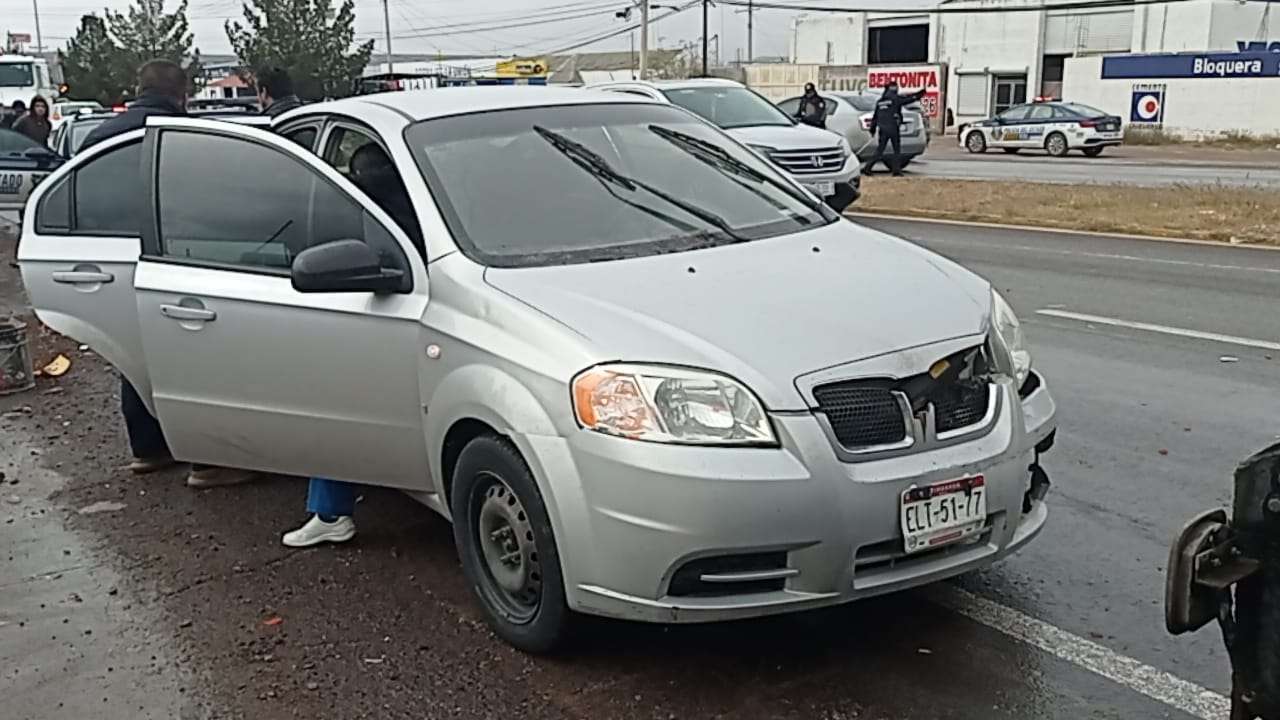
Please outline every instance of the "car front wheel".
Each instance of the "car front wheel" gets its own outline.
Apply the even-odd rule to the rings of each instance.
[[[986,140],[981,130],[975,130],[968,135],[965,142],[966,149],[971,153],[978,154],[985,153],[987,146]]]
[[[1046,138],[1045,145],[1046,150],[1051,156],[1060,157],[1067,155],[1069,149],[1066,137],[1062,134],[1056,132],[1051,134]]]
[[[477,438],[464,447],[455,466],[451,503],[455,540],[466,578],[496,634],[516,648],[529,653],[549,653],[568,640],[573,615],[567,605],[558,553],[548,514],[534,478],[516,448],[504,438],[490,435]]]

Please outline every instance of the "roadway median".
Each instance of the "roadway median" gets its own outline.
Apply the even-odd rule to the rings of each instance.
[[[898,178],[872,177],[864,179],[862,198],[849,210],[861,213],[1135,235],[1214,241],[1226,243],[1280,245],[1280,194],[1267,189],[1213,185],[1142,187],[1122,185],[1070,185],[1043,183],[959,180],[913,177]]]

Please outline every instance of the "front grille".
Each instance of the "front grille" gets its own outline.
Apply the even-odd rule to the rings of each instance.
[[[907,428],[901,404],[893,392],[887,388],[859,387],[844,382],[815,388],[814,394],[820,412],[825,414],[838,441],[845,447],[856,448],[893,444],[904,441],[907,436]]]
[[[838,147],[798,150],[781,150],[770,152],[769,157],[774,163],[791,174],[798,175],[809,175],[836,172],[843,168],[845,157],[843,151]]]
[[[973,425],[981,421],[987,413],[990,397],[987,383],[980,380],[969,380],[956,383],[945,389],[934,399],[935,419],[935,428],[938,433],[944,433]]]

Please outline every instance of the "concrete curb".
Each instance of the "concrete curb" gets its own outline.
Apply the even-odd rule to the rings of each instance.
[[[867,212],[846,212],[844,216],[854,219],[882,219],[896,221],[968,227],[996,229],[1052,234],[1145,241],[1250,250],[1280,251],[1280,246],[1256,244],[1252,243],[1238,244],[1216,241],[1187,238],[1179,238],[1098,231],[1092,231],[974,221],[969,221]]]

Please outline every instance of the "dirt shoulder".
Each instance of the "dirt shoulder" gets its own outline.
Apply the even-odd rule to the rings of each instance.
[[[862,197],[851,209],[857,212],[1064,229],[1204,240],[1229,243],[1280,244],[1280,194],[1267,190],[1213,186],[1183,186],[1168,188],[1152,188],[1121,185],[1067,185],[1043,183],[912,178],[866,177]]]

